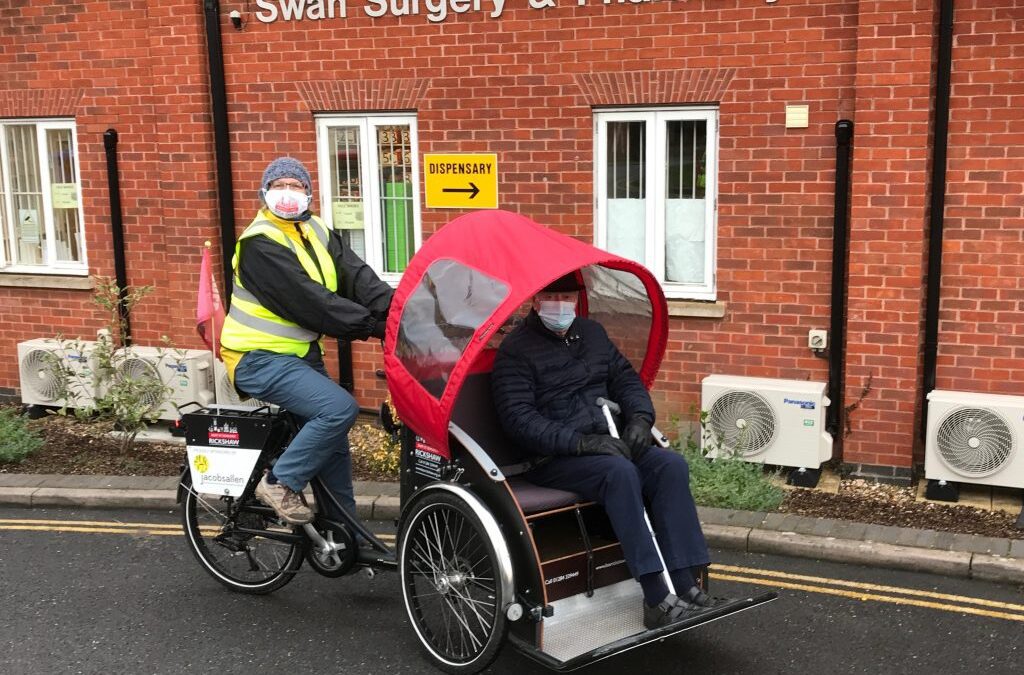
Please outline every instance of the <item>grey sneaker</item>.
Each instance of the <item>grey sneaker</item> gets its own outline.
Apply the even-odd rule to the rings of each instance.
[[[294,491],[281,483],[269,484],[266,473],[255,489],[255,496],[262,501],[273,508],[276,513],[287,523],[295,525],[302,525],[312,521],[312,511],[306,504],[301,494]]]

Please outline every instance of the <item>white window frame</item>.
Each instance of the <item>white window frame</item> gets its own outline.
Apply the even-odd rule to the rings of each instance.
[[[717,201],[718,108],[713,106],[695,106],[682,108],[662,108],[598,109],[594,111],[595,157],[594,161],[595,185],[595,245],[600,248],[607,248],[607,209],[603,207],[607,200],[607,180],[608,122],[646,122],[645,165],[647,192],[645,208],[645,240],[644,245],[646,265],[661,283],[666,297],[680,299],[717,300]],[[707,140],[705,188],[705,271],[703,283],[665,282],[665,251],[666,135],[667,121],[703,121],[707,123]]]
[[[422,242],[422,223],[420,210],[418,134],[416,113],[390,113],[377,115],[355,114],[334,114],[317,116],[317,151],[320,182],[320,208],[321,218],[329,227],[334,228],[331,204],[333,199],[332,182],[323,178],[330,175],[330,158],[327,140],[329,128],[340,126],[355,126],[359,128],[360,157],[360,184],[363,189],[363,220],[365,227],[366,257],[365,262],[372,267],[382,280],[392,285],[397,285],[403,274],[384,272],[383,229],[383,215],[381,211],[381,188],[378,179],[380,169],[375,130],[379,126],[404,125],[409,126],[412,176],[412,196],[414,227],[414,252],[420,249]]]
[[[2,189],[7,222],[0,223],[6,235],[6,243],[0,242],[0,273],[35,274],[88,275],[88,262],[85,233],[85,218],[82,195],[81,172],[78,149],[75,119],[53,119],[7,118],[0,120],[0,163],[5,184]],[[39,164],[43,209],[42,218],[46,241],[45,251],[47,264],[39,265],[15,264],[12,248],[18,245],[15,228],[10,163],[6,132],[6,126],[32,125],[36,127],[37,160]],[[48,130],[70,130],[77,191],[80,261],[57,261],[57,255],[49,161],[46,152],[46,138]]]

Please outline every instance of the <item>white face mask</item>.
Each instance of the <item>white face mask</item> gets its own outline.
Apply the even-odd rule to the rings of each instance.
[[[539,301],[538,315],[544,326],[553,332],[560,333],[565,331],[570,327],[576,316],[575,309],[575,302],[569,301]]]
[[[271,212],[282,218],[290,220],[298,219],[308,208],[311,200],[311,196],[302,192],[286,189],[272,189],[264,192],[264,200]]]

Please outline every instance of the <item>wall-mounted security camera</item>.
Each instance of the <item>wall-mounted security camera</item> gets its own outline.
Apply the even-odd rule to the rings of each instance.
[[[237,30],[242,30],[243,24],[241,14],[238,10],[232,10],[229,14],[229,18],[233,26]]]

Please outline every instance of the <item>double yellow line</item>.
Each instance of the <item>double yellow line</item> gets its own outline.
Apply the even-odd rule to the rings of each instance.
[[[720,564],[714,564],[710,575],[713,580],[724,581],[836,596],[864,602],[879,602],[1024,622],[1024,605],[894,586],[812,576],[779,571]],[[123,534],[139,536],[183,536],[182,526],[177,523],[166,524],[108,521],[0,519],[0,530],[89,533],[94,534]],[[383,541],[394,542],[394,535],[378,535]]]
[[[710,575],[712,579],[837,596],[866,602],[870,601],[917,607],[1015,621],[1024,622],[1024,605],[964,596],[885,585],[818,577],[777,571],[727,565],[714,564]]]
[[[15,519],[0,519],[0,530],[89,533],[96,534],[125,534],[139,536],[182,536],[184,532],[180,523],[159,524],[112,521],[78,521]],[[216,534],[217,529],[213,527],[201,527],[204,534]],[[394,541],[395,535],[376,535],[383,541]]]

